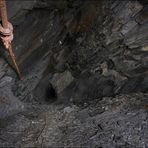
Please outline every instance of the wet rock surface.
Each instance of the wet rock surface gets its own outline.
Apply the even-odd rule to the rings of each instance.
[[[147,3],[136,1],[93,1],[67,1],[59,0],[59,2],[52,0],[39,0],[30,2],[25,1],[20,3],[16,0],[14,8],[17,7],[15,14],[9,15],[14,25],[15,31],[14,50],[23,75],[23,80],[19,81],[16,77],[14,71],[10,68],[11,62],[3,48],[0,60],[0,147],[46,147],[106,147],[148,147],[148,122],[148,68],[148,49],[147,51],[148,43]],[[11,13],[11,8],[8,6]]]

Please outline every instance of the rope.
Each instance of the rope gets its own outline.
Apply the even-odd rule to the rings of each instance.
[[[11,42],[13,39],[13,28],[11,24],[11,23],[8,22],[7,12],[6,5],[6,1],[4,0],[0,0],[0,13],[2,21],[2,26],[0,26],[0,32],[3,36],[1,38],[3,42],[5,47],[8,51],[12,61],[15,67],[17,75],[18,75],[19,79],[23,79],[22,78],[18,65],[16,61],[15,55],[14,55]]]

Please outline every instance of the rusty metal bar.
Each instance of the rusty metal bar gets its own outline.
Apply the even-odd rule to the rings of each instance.
[[[4,28],[8,28],[8,19],[7,14],[6,1],[4,0],[0,0],[0,13],[2,21],[2,25]],[[15,65],[16,71],[19,78],[20,79],[22,79],[22,77],[17,63],[16,60],[14,53],[13,54],[12,44],[10,43],[8,50],[10,56],[14,65]]]

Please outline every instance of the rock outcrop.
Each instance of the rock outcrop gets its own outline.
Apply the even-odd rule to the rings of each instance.
[[[105,147],[109,146],[116,147],[148,147],[147,136],[147,102],[146,100],[148,88],[148,16],[147,12],[148,8],[148,4],[146,0],[141,1],[123,0],[125,1],[114,0],[108,1],[94,0],[90,1],[78,0],[45,0],[19,1],[16,0],[12,1],[8,1],[8,10],[9,18],[14,26],[14,51],[23,76],[23,80],[19,82],[13,70],[13,66],[2,46],[0,62],[0,146],[53,146],[92,146]],[[10,122],[13,117],[15,119],[14,123]]]

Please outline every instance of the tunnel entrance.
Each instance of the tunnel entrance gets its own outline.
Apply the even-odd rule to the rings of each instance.
[[[19,11],[10,19],[13,23],[15,32],[14,45],[14,50],[23,76],[23,80],[19,81],[12,70],[3,58],[6,55],[4,51],[0,60],[0,146],[71,146],[69,147],[78,146],[92,146],[107,147],[111,145],[113,147],[144,147],[148,146],[147,135],[147,120],[148,62],[148,32],[147,3],[144,1],[107,1],[59,0],[59,2],[51,0],[38,0],[35,2],[22,2]],[[19,8],[20,4],[16,1],[16,7]]]

